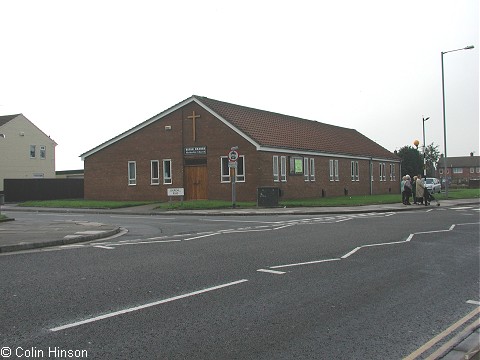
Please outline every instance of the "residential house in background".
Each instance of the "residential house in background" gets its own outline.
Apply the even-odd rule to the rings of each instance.
[[[48,178],[55,178],[55,152],[56,142],[49,137],[22,114],[0,116],[0,192],[4,191],[4,179]]]
[[[456,157],[447,157],[447,177],[449,180],[449,184],[468,185],[470,181],[480,179],[480,156],[475,156],[470,152],[470,156]],[[442,184],[444,184],[445,172],[445,158],[441,157],[438,162],[437,167],[437,177],[441,179]]]
[[[82,169],[79,169],[75,170],[70,170],[56,171],[56,178],[60,178],[73,179],[71,178],[78,179],[83,179],[84,177],[84,170]]]
[[[85,198],[101,200],[142,200],[169,201],[168,192],[174,189],[182,189],[186,200],[208,199],[213,200],[230,200],[232,195],[232,180],[235,180],[236,201],[256,201],[258,187],[276,188],[284,199],[314,198],[329,196],[400,193],[400,158],[355,130],[238,105],[194,95],[129,130],[81,155],[84,164]]]

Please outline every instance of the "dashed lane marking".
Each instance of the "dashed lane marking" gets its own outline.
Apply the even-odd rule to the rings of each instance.
[[[267,269],[258,269],[257,272],[262,272],[274,274],[281,275],[285,274],[286,272],[279,271]]]
[[[249,281],[245,279],[240,280],[207,288],[189,293],[165,299],[153,302],[138,306],[125,309],[118,311],[108,313],[98,316],[56,327],[50,328],[49,331],[56,332],[72,328],[102,320],[137,311],[182,299],[194,296],[213,291],[232,286]]]

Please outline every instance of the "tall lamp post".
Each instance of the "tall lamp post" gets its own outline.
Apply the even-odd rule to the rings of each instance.
[[[4,201],[4,196],[2,195],[4,194],[0,195],[0,216],[1,214],[1,206]],[[5,134],[1,133],[0,134],[0,138],[4,138],[3,139],[6,137]]]
[[[426,118],[422,117],[423,123],[423,160],[424,172],[423,170],[424,180],[426,177],[426,156],[425,152],[426,148],[425,137],[425,123],[428,119],[429,121],[429,117]]]
[[[445,103],[445,98],[444,75],[444,59],[443,61],[444,54],[457,51],[473,49],[475,47],[472,45],[463,48],[447,51],[441,53],[442,78],[442,90],[443,112],[443,116],[444,138],[444,166],[445,188],[445,197],[448,198],[448,188],[447,167],[447,151],[446,130],[446,126]]]

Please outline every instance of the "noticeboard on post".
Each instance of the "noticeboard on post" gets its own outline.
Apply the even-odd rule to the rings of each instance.
[[[168,188],[167,191],[167,195],[170,196],[184,196],[184,188]]]

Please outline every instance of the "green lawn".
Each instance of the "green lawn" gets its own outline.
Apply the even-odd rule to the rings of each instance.
[[[64,200],[55,200],[33,201],[27,201],[19,204],[19,206],[30,207],[38,207],[61,208],[80,208],[103,209],[112,209],[129,207],[150,204],[155,202],[125,201],[98,201],[94,200],[72,199],[66,199]]]
[[[157,204],[156,208],[160,209],[169,210],[176,209],[180,210],[211,209],[223,209],[232,207],[231,201],[211,200],[183,201],[166,202],[162,203],[130,201],[99,201],[76,199],[71,200],[30,201],[19,204],[19,206],[38,207],[75,208],[112,209],[136,206],[150,204]],[[294,200],[280,200],[279,206],[284,207],[312,207],[355,206],[377,204],[385,204],[402,202],[400,194],[387,194],[385,195],[347,196]],[[480,198],[480,189],[451,189],[449,192],[449,199]],[[256,207],[256,202],[236,202],[237,208],[251,208]],[[440,201],[445,199],[444,193],[434,195]]]

